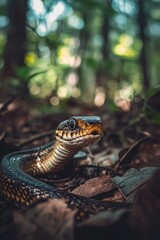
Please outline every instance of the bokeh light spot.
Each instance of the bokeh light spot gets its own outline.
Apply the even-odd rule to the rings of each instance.
[[[56,96],[54,96],[50,98],[50,101],[51,105],[55,106],[58,105],[59,105],[59,98]]]
[[[33,65],[35,63],[36,59],[36,54],[32,52],[28,52],[25,56],[25,64],[28,65]]]
[[[72,89],[72,97],[77,98],[81,95],[81,92],[79,88],[75,87]]]
[[[72,87],[76,86],[78,82],[78,77],[76,73],[75,72],[71,72],[68,76],[67,81],[68,84]]]
[[[104,88],[101,87],[96,89],[96,94],[94,100],[94,102],[95,106],[100,107],[104,105],[106,97]]]

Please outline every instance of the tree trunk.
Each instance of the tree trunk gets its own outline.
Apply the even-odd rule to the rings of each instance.
[[[109,14],[106,10],[106,12],[104,16],[102,27],[102,32],[101,30],[102,34],[103,40],[102,50],[101,48],[102,52],[102,57],[103,61],[106,61],[107,57],[108,59],[109,51],[109,37],[108,39],[109,33]],[[109,1],[107,0],[106,3],[108,7],[109,8],[110,8],[109,3]]]
[[[23,66],[24,64],[24,58],[26,50],[26,17],[28,6],[28,0],[8,0],[8,12],[9,24],[6,47],[4,53],[4,67],[3,76],[6,77],[11,76],[9,77],[15,76],[14,69],[15,65],[19,66]]]
[[[145,2],[144,0],[140,0],[138,1],[137,1],[139,9],[138,14],[138,18],[139,32],[140,38],[142,42],[142,48],[140,56],[140,61],[143,77],[144,90],[148,90],[150,86],[149,70],[149,66],[147,56],[147,38],[145,34],[145,29],[147,24],[146,19],[145,11],[144,6]]]
[[[106,86],[107,76],[109,71],[108,70],[106,66],[107,65],[107,61],[109,61],[109,27],[110,29],[109,22],[110,14],[111,4],[111,0],[105,0],[104,3],[105,7],[105,11],[103,11],[104,17],[103,15],[103,20],[101,30],[101,35],[103,39],[103,44],[101,50],[102,60],[102,64],[98,70],[97,71],[96,76],[96,80],[97,86]]]

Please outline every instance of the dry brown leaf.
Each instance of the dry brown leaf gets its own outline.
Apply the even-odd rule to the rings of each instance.
[[[117,190],[113,192],[111,196],[103,199],[105,201],[120,202],[124,202],[126,200],[124,196],[119,190],[117,187]]]
[[[14,225],[15,227],[18,231],[18,237],[15,239],[19,240],[23,239],[24,240],[36,239],[37,240],[45,239],[50,240],[48,239],[61,240],[73,240],[73,227],[75,211],[72,210],[67,208],[66,203],[62,200],[52,199],[39,204],[34,207],[31,208],[31,209],[14,212],[13,217]]]
[[[110,176],[105,175],[101,175],[103,176],[93,178],[87,181],[83,184],[73,190],[72,193],[83,196],[88,197],[92,197],[101,193],[107,192],[111,190],[115,187],[111,180]]]

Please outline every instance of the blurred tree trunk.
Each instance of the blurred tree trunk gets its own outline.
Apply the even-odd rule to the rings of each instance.
[[[81,57],[82,61],[81,65],[77,69],[77,73],[79,77],[79,82],[80,88],[84,93],[86,90],[86,83],[87,82],[83,81],[84,77],[83,73],[84,71],[84,64],[85,66],[84,60],[88,51],[89,47],[89,43],[91,32],[90,23],[90,19],[92,19],[92,14],[90,11],[89,13],[87,9],[82,12],[82,18],[84,22],[84,27],[80,32],[80,37],[79,35],[80,42],[79,53]]]
[[[143,0],[139,0],[138,2],[137,0],[139,10],[138,13],[138,18],[139,32],[140,38],[142,42],[142,48],[140,56],[140,62],[142,70],[143,76],[144,90],[148,90],[150,86],[149,68],[149,65],[147,57],[147,38],[145,34],[145,30],[147,25],[147,21],[144,7],[145,3],[145,1]]]
[[[14,71],[14,67],[15,65],[19,66],[23,66],[24,64],[24,58],[26,50],[26,17],[28,6],[28,0],[8,0],[8,13],[9,23],[6,47],[4,53],[4,66],[3,75],[4,77],[13,76],[15,75]]]
[[[108,75],[107,63],[109,60],[109,44],[110,46],[109,39],[109,24],[110,16],[111,4],[111,0],[105,0],[104,3],[104,8],[103,15],[104,13],[103,20],[101,30],[101,35],[103,39],[103,44],[101,50],[102,61],[102,65],[100,67],[97,71],[96,76],[96,80],[97,86],[105,86],[106,84],[107,75]]]
[[[102,51],[102,60],[104,61],[108,58],[109,52],[109,37],[108,39],[109,33],[109,15],[108,11],[110,10],[107,10],[111,7],[109,6],[110,4],[110,0],[107,0],[105,1],[107,6],[106,11],[103,12],[105,12],[104,15],[102,26],[101,32],[103,40],[103,43],[101,51]]]

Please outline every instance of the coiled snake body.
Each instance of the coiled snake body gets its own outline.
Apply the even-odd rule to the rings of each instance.
[[[98,141],[99,141],[103,134],[102,123],[100,117],[96,116],[92,117],[73,117],[68,120],[64,121],[57,127],[55,135],[56,139],[55,144],[51,143],[41,147],[9,154],[2,159],[0,166],[0,192],[3,197],[13,204],[21,208],[30,205],[38,200],[51,198],[56,199],[64,199],[69,207],[78,209],[78,211],[81,215],[89,215],[96,212],[101,209],[110,207],[113,203],[106,203],[68,193],[57,189],[57,188],[44,183],[34,178],[34,176],[40,176],[49,173],[54,173],[64,166],[80,149]]]

